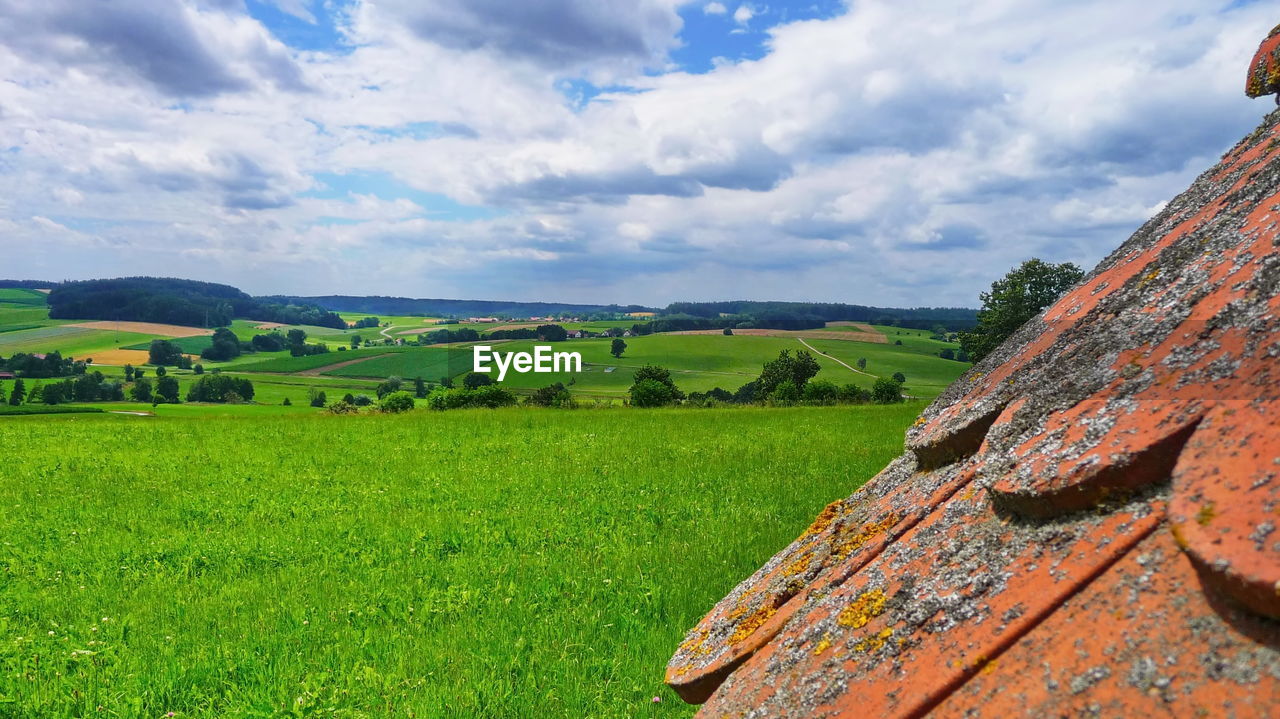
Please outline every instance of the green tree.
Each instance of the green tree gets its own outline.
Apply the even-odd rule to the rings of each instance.
[[[563,326],[552,324],[538,326],[536,329],[538,339],[542,341],[555,342],[567,340],[567,331]]]
[[[167,370],[165,366],[161,365],[156,367],[155,374],[156,372],[157,377],[165,377],[167,374]]]
[[[393,393],[400,391],[404,381],[399,377],[393,375],[378,385],[376,389],[377,398],[381,399]]]
[[[620,358],[627,348],[627,344],[622,338],[614,338],[611,343],[610,353],[616,358]]]
[[[803,401],[816,404],[833,404],[838,400],[839,394],[839,388],[832,382],[825,380],[815,380],[808,383],[804,389],[803,394]]]
[[[857,367],[861,370],[865,370],[866,368],[867,362],[866,358],[859,358],[856,362]]]
[[[135,369],[132,364],[126,364],[124,368],[124,374],[126,382],[131,382],[133,381]]]
[[[157,400],[162,403],[175,404],[180,403],[180,390],[178,380],[174,377],[168,376],[164,376],[157,379],[153,401]]]
[[[883,377],[876,380],[871,391],[871,398],[873,402],[884,404],[898,403],[904,401],[901,391],[903,385],[890,378]]]
[[[427,395],[427,391],[425,381],[420,376],[414,379],[414,388],[415,386],[414,394],[416,399],[424,399]]]
[[[664,385],[670,390],[671,401],[683,400],[686,396],[675,384],[671,377],[670,371],[662,367],[653,365],[646,365],[636,371],[633,380],[633,388],[643,382],[651,380]]]
[[[817,374],[820,368],[816,360],[808,351],[800,350],[793,355],[790,350],[783,350],[776,359],[766,362],[759,379],[759,394],[772,398],[775,390],[784,382],[791,382],[798,393],[802,393],[805,385]]]
[[[385,413],[399,413],[411,410],[415,407],[415,399],[408,391],[398,391],[392,393],[381,399],[378,405],[378,410]]]
[[[896,372],[892,375],[892,379],[900,384],[904,384],[906,381],[906,376],[901,372]]]
[[[463,379],[463,386],[467,389],[477,389],[480,387],[492,385],[496,382],[487,374],[475,372],[468,372]]]
[[[785,379],[776,386],[769,396],[772,401],[782,403],[793,403],[798,401],[803,397],[802,390],[790,379]]]
[[[1068,290],[1083,279],[1084,272],[1073,263],[1051,264],[1038,259],[1030,259],[991,285],[990,291],[981,293],[982,308],[978,313],[978,324],[973,331],[960,333],[960,342],[963,349],[974,362],[980,361],[993,351],[1023,325],[1057,300]]]
[[[350,346],[352,349],[356,349],[360,347],[362,339],[359,335],[353,335],[350,339]]]
[[[195,364],[193,370],[195,375],[200,375],[204,374],[204,366],[201,364]]]
[[[228,361],[241,355],[241,347],[238,337],[230,330],[226,328],[219,328],[213,333],[212,344],[201,352],[201,357],[207,360],[221,362]]]
[[[534,406],[558,408],[572,408],[576,406],[571,394],[562,383],[557,383],[538,389],[526,400],[528,404]]]
[[[731,336],[734,334],[732,328],[725,327],[722,333],[725,336]]]
[[[634,383],[629,390],[630,404],[635,407],[647,408],[664,406],[672,404],[675,400],[671,386],[653,379],[644,379]]]
[[[182,355],[181,347],[167,340],[157,339],[151,342],[149,349],[149,364],[160,366],[173,365],[175,366],[179,364],[179,359]]]
[[[149,379],[140,378],[135,380],[130,390],[130,397],[137,402],[148,403],[152,401],[153,397],[152,385]]]
[[[15,380],[13,388],[9,398],[9,404],[13,406],[17,406],[22,404],[26,396],[25,385],[23,379],[19,378]]]
[[[327,400],[326,393],[313,387],[308,390],[309,402],[311,407],[323,408],[326,404]]]

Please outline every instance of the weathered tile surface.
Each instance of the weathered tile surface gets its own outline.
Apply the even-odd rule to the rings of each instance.
[[[668,666],[667,680],[687,701],[706,702],[700,717],[943,716],[1257,716],[1280,715],[1280,396],[1280,114],[1279,110],[1105,260],[1079,285],[949,388],[907,432],[906,452],[863,489],[828,507],[806,532],[732,592],[693,630]],[[1279,31],[1267,39],[1250,69],[1250,91],[1280,89]]]

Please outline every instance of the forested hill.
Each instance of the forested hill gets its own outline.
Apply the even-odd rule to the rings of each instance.
[[[757,316],[778,313],[813,316],[825,321],[849,321],[927,329],[939,324],[955,330],[976,326],[977,310],[968,308],[891,308],[833,303],[743,301],[725,301],[721,302],[678,302],[668,305],[662,314],[714,317],[722,315],[748,315]]]
[[[347,323],[336,314],[313,305],[267,302],[250,296],[236,288],[227,285],[172,278],[133,277],[125,278],[68,282],[54,285],[48,299],[51,318],[155,322],[198,327],[215,327],[228,325],[235,318],[292,324],[304,324],[346,329]]]
[[[397,316],[415,315],[463,317],[480,316],[522,317],[573,314],[621,313],[655,311],[655,309],[637,305],[605,305],[479,300],[427,299],[375,296],[321,296],[307,297],[285,296],[270,296],[259,299],[281,303],[310,303],[335,311]]]

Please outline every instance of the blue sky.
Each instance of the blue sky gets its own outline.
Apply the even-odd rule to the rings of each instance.
[[[747,298],[836,301],[886,305],[974,305],[979,291],[1014,264],[1031,256],[1092,266],[1259,121],[1270,105],[1241,93],[1246,60],[1277,19],[1263,3],[1235,1],[1050,0],[898,3],[886,0],[757,2],[696,0],[248,0],[112,0],[24,2],[0,0],[0,144],[0,238],[13,276],[59,279],[153,273],[227,282],[256,293],[336,293],[662,304],[673,301]]]

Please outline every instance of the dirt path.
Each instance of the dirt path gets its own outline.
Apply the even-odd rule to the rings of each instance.
[[[383,357],[391,356],[391,353],[386,353],[349,360],[333,364],[301,371],[291,374],[301,376],[319,376],[330,371],[341,368]]]
[[[829,354],[824,353],[808,344],[803,338],[797,338],[799,342],[812,351],[837,363],[856,373],[879,379],[879,376],[858,369]],[[919,397],[907,394],[902,394],[903,397],[909,399],[920,399]]]
[[[800,343],[813,352],[829,359],[837,363],[858,374],[874,378],[879,378],[877,376],[856,368],[833,356],[816,349],[802,338],[797,338]]]

